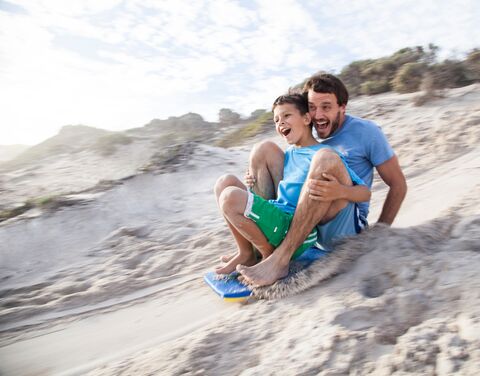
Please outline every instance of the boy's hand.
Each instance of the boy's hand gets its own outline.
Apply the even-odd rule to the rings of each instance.
[[[335,177],[331,175],[326,173],[322,173],[322,177],[327,180],[310,179],[308,180],[309,198],[315,201],[328,202],[344,198],[344,186],[338,182],[338,181]]]
[[[249,188],[253,188],[256,182],[256,180],[254,176],[250,174],[249,170],[247,170],[245,174],[244,179],[245,185]]]

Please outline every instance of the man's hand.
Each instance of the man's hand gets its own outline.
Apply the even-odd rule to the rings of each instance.
[[[244,182],[247,187],[252,189],[256,182],[256,180],[254,176],[250,174],[249,170],[246,170],[244,178]]]
[[[327,180],[310,179],[308,180],[309,198],[315,201],[328,202],[344,198],[344,186],[338,182],[338,181],[335,177],[331,175],[326,173],[322,173],[322,177]]]

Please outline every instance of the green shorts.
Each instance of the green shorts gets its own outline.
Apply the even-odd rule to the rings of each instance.
[[[293,214],[285,212],[261,197],[249,191],[248,196],[247,204],[245,209],[244,216],[254,221],[259,228],[266,237],[269,243],[276,248],[277,248],[286,236],[293,218]],[[304,242],[293,254],[292,259],[299,257],[306,249],[314,245],[317,240],[317,230],[315,226],[312,231],[307,237]]]

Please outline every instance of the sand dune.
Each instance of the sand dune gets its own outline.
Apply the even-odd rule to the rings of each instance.
[[[153,150],[134,151],[146,145],[144,141],[127,145],[115,158],[101,163],[86,157],[82,164],[61,159],[48,166],[48,174],[26,168],[11,172],[2,180],[12,200],[47,189],[49,178],[58,193],[80,192],[72,196],[73,204],[52,210],[34,211],[0,224],[0,300],[0,373],[5,375],[58,374],[123,375],[223,375],[230,374],[253,375],[476,375],[480,369],[480,102],[480,84],[445,92],[444,97],[419,108],[411,105],[412,95],[389,94],[357,99],[350,104],[350,112],[379,122],[396,150],[408,179],[409,193],[393,228],[377,226],[340,246],[335,259],[319,261],[303,273],[301,288],[287,290],[281,299],[254,299],[245,305],[221,302],[204,284],[201,276],[216,264],[219,256],[232,250],[232,242],[215,206],[212,188],[217,177],[226,171],[242,176],[251,144],[227,150],[198,144],[190,158],[173,171],[139,172],[138,167],[150,161]],[[373,224],[380,211],[386,187],[376,179],[370,220]],[[115,184],[90,190],[101,179],[116,180]],[[126,165],[129,153],[143,157]]]

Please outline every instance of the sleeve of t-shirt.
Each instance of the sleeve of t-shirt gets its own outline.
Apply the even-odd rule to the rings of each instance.
[[[353,185],[365,185],[366,187],[366,183],[350,168],[343,155],[337,151],[336,150],[337,153],[340,157],[352,181]]]
[[[347,164],[347,169],[351,178],[353,185],[365,185],[366,187],[366,183],[351,169],[350,169]]]
[[[369,140],[370,140],[369,145],[368,152],[371,163],[375,166],[377,166],[385,162],[394,156],[394,152],[387,139],[385,135],[379,126],[374,123],[372,123]]]

